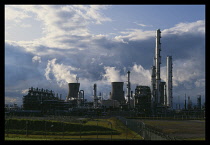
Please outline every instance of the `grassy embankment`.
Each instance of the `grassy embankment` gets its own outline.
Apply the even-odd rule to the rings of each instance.
[[[64,122],[55,121],[41,120],[19,119],[14,119],[6,120],[5,135],[5,140],[92,140],[90,139],[99,140],[109,140],[113,139],[113,140],[117,139],[121,140],[122,139],[143,139],[138,135],[134,132],[126,128],[120,121],[115,118],[111,118],[109,119],[86,120],[84,120],[78,123]]]

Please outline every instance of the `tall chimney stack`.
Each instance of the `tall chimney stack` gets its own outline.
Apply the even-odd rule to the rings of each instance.
[[[97,108],[98,107],[98,103],[97,92],[97,86],[98,85],[94,84],[93,88],[94,102],[94,108]]]

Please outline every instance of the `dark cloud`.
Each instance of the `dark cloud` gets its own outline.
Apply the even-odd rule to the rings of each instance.
[[[186,33],[186,34],[179,36],[181,35],[168,35],[162,38],[162,47],[163,52],[162,53],[163,55],[172,54],[174,57],[174,59],[181,59],[185,58],[186,59],[200,55],[203,55],[204,58],[205,52],[204,54],[205,49],[205,45],[204,47],[205,41],[205,35],[197,34],[199,35],[191,34]]]

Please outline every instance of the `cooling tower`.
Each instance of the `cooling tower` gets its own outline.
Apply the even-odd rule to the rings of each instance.
[[[123,82],[112,82],[112,90],[110,99],[113,100],[119,100],[117,101],[121,102],[125,101],[123,87]]]
[[[69,88],[68,97],[69,98],[78,98],[78,94],[80,85],[80,83],[68,83]]]

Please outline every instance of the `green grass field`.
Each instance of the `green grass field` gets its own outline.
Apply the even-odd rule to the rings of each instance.
[[[79,123],[64,122],[54,121],[39,120],[21,119],[15,119],[8,121],[7,119],[7,126],[10,126],[10,128],[7,127],[6,131],[5,129],[5,139],[6,141],[13,140],[112,140],[125,140],[123,139],[132,140],[141,140],[142,138],[141,136],[130,130],[123,124],[118,120],[115,118],[108,118],[110,119],[105,119],[83,120],[83,123],[79,122]],[[28,125],[27,127],[28,129],[26,133],[26,130],[26,121],[28,121]],[[46,128],[45,126],[45,122],[47,123]],[[50,129],[50,126],[54,126],[52,127]]]

